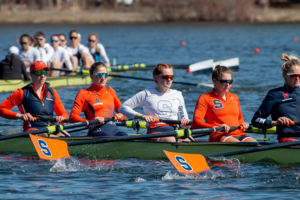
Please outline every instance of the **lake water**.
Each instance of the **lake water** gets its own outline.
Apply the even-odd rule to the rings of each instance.
[[[84,198],[107,199],[156,199],[160,198],[179,199],[266,199],[274,198],[298,199],[300,186],[299,181],[299,166],[293,166],[285,168],[265,163],[247,164],[229,160],[222,166],[210,163],[211,171],[191,176],[186,176],[178,174],[169,161],[129,159],[113,160],[87,160],[80,158],[66,159],[66,163],[45,161],[36,158],[15,154],[8,154],[2,153],[0,157],[0,199],[46,199],[61,198],[80,199]],[[190,64],[209,59],[217,61],[236,57],[240,58],[240,71],[234,75],[233,92],[239,96],[242,110],[245,121],[249,122],[269,89],[283,85],[283,81],[280,67],[283,62],[279,59],[282,53],[299,55],[299,42],[294,42],[292,38],[300,36],[300,24],[233,24],[211,23],[157,23],[155,24],[142,24],[64,25],[48,25],[44,24],[30,25],[0,25],[0,58],[3,59],[9,47],[13,45],[20,46],[15,41],[23,33],[34,34],[38,31],[44,31],[49,42],[51,34],[62,32],[66,34],[73,28],[81,32],[83,44],[87,44],[87,37],[89,33],[94,32],[98,33],[110,59],[116,58],[118,64],[142,63],[155,64],[162,62],[173,64]],[[153,82],[124,79],[114,79],[109,82],[116,91],[122,103],[134,94],[148,87],[154,86]],[[195,104],[200,94],[209,92],[212,88],[190,86],[174,84],[173,88],[182,91],[190,119],[192,117]],[[56,88],[68,112],[71,110],[75,96],[79,90],[88,86]],[[182,70],[175,70],[175,80],[194,83],[211,83],[211,76],[194,76]],[[0,118],[1,130],[16,128],[22,128],[22,122],[8,120]],[[137,74],[133,73],[128,75],[148,78],[153,76],[151,71],[144,71]],[[0,102],[8,97],[10,93],[0,93]],[[85,135],[87,131],[81,131],[73,135]],[[260,48],[260,54],[254,53],[254,48]],[[276,141],[276,135],[269,135],[272,141]],[[185,41],[187,46],[181,46],[180,41]],[[262,135],[254,135],[255,138],[262,138]],[[125,130],[131,134],[133,130]]]

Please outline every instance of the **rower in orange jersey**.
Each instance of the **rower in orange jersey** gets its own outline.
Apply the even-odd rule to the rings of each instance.
[[[230,69],[224,66],[217,65],[212,74],[212,79],[215,86],[211,92],[201,95],[198,100],[196,105],[194,114],[192,127],[195,129],[202,128],[219,128],[224,127],[226,132],[216,132],[211,134],[209,140],[211,142],[257,142],[256,140],[250,137],[244,132],[249,126],[249,124],[244,122],[244,121],[240,107],[240,103],[237,95],[230,93],[229,90],[233,81],[232,77],[232,73]],[[245,130],[240,130],[230,131],[230,126],[243,126]],[[202,121],[205,120],[206,122]]]
[[[60,124],[63,120],[68,118],[68,115],[55,89],[49,87],[49,85],[46,81],[47,76],[49,69],[43,61],[34,61],[30,66],[30,74],[33,82],[29,84],[21,89],[18,89],[0,104],[0,116],[9,119],[21,119],[25,121],[23,125],[24,131],[37,130],[41,128],[45,128],[49,123],[42,121],[34,121],[34,117],[53,117],[53,112],[57,113],[56,122]],[[17,105],[21,113],[17,113],[10,110],[16,105]],[[64,134],[60,133],[56,135],[49,135],[52,137],[64,136]],[[42,136],[49,136],[46,132],[39,135]]]
[[[101,62],[95,62],[89,70],[92,81],[92,85],[88,89],[84,89],[80,90],[76,97],[70,116],[70,122],[79,122],[91,120],[99,120],[100,124],[101,125],[91,126],[89,128],[88,136],[126,136],[126,133],[120,131],[113,121],[108,122],[104,124],[104,118],[111,118],[116,116],[118,120],[122,120],[126,118],[123,114],[119,113],[119,107],[122,105],[114,90],[107,85],[107,79],[108,75],[106,66]],[[84,112],[86,119],[80,117],[80,112]],[[115,110],[116,114],[113,114]]]

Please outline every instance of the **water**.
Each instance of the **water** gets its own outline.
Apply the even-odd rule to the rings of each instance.
[[[260,163],[248,164],[230,160],[224,163],[209,163],[211,170],[207,172],[191,176],[186,176],[178,174],[169,161],[161,161],[132,159],[110,160],[86,160],[82,158],[73,158],[62,161],[44,161],[37,158],[14,154],[8,154],[2,153],[0,157],[0,193],[2,199],[14,199],[18,198],[33,199],[69,198],[76,199],[88,198],[103,199],[152,199],[157,198],[180,199],[222,199],[264,199],[275,198],[294,199],[299,198],[299,166],[293,166],[282,168],[275,165]],[[233,92],[239,96],[242,110],[245,121],[249,122],[269,89],[283,85],[283,81],[280,67],[283,62],[279,59],[282,53],[293,54],[297,55],[300,49],[298,42],[293,42],[293,38],[298,36],[300,29],[300,24],[233,24],[211,23],[159,23],[155,24],[116,24],[94,25],[0,25],[0,58],[4,58],[6,52],[11,45],[19,45],[14,41],[23,33],[33,34],[38,31],[45,31],[48,42],[51,34],[62,32],[66,34],[73,28],[81,32],[83,44],[87,42],[86,38],[90,32],[98,33],[110,59],[116,58],[118,64],[129,64],[134,62],[150,64],[165,62],[172,64],[190,64],[209,59],[220,60],[236,57],[240,58],[240,70],[234,77]],[[137,80],[121,79],[114,79],[109,83],[116,91],[122,102],[146,87],[154,86],[154,83]],[[189,86],[174,84],[173,88],[182,91],[190,119],[192,118],[195,104],[200,94],[209,92],[211,88]],[[68,112],[70,112],[76,93],[87,86],[56,88]],[[185,73],[185,70],[175,70],[176,81],[211,83],[211,78],[206,76],[195,76]],[[1,130],[16,128],[22,128],[22,122],[0,119]],[[152,76],[150,71],[130,75],[148,78]],[[4,100],[10,93],[0,93],[0,101]],[[87,131],[81,131],[73,135],[84,135]],[[254,53],[254,48],[260,48],[260,54]],[[269,135],[272,141],[276,141],[276,135]],[[185,41],[187,46],[180,46],[180,41]],[[254,135],[255,138],[261,138],[261,135]],[[130,134],[135,131],[126,129]],[[17,112],[17,107],[12,109]]]

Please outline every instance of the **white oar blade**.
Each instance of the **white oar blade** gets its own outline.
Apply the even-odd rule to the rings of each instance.
[[[238,69],[239,63],[240,65],[239,60],[239,59],[237,56],[236,58],[226,59],[228,60],[218,61],[213,63],[213,69],[218,65],[220,65],[225,66],[229,68],[233,71],[237,71]]]
[[[193,72],[200,71],[200,70],[204,72],[205,71],[207,71],[207,73],[211,73],[212,71],[213,63],[213,59],[209,59],[211,60],[208,60],[200,62],[193,64],[190,65],[189,68],[191,72]]]

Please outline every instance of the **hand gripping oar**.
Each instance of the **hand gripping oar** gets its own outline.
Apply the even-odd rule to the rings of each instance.
[[[173,136],[177,138],[188,138],[191,134],[195,134],[205,132],[211,132],[211,133],[216,131],[220,132],[224,131],[224,128],[208,128],[206,129],[202,129],[194,130],[184,129],[167,132],[163,133],[132,136],[127,136],[115,137],[96,139],[87,141],[83,141],[67,142],[61,140],[45,138],[36,136],[30,134],[31,139],[36,150],[40,158],[49,160],[53,159],[66,158],[70,157],[68,150],[68,146],[73,146],[93,144],[122,141],[139,140],[153,138],[164,137],[168,137]],[[236,129],[241,129],[241,127],[233,127]]]
[[[139,129],[147,129],[146,126],[147,122],[143,121],[131,120],[125,121],[127,120],[123,121],[116,122],[114,123],[118,126],[126,126],[126,128],[134,128],[138,126]],[[155,119],[156,124],[157,122],[161,122],[169,124],[181,124],[181,121],[179,120],[169,120],[159,119]],[[192,123],[192,121],[191,121],[186,125],[191,125]]]
[[[52,122],[56,122],[56,118],[48,117],[33,117],[34,119],[34,121],[43,121]],[[69,120],[67,119],[65,119],[61,122],[69,122]]]
[[[11,135],[0,136],[0,140],[6,140],[8,139],[20,137],[29,135],[30,134],[37,134],[44,133],[53,134],[57,132],[59,132],[63,130],[74,128],[82,126],[86,126],[90,125],[99,124],[99,121],[97,120],[93,120],[91,121],[86,121],[77,123],[73,123],[62,125],[54,125],[39,129],[40,130],[35,130],[23,132]],[[111,121],[115,120],[115,117],[111,118],[105,118],[105,122]]]
[[[179,172],[184,173],[198,173],[211,168],[207,165],[206,159],[208,159],[216,157],[223,157],[232,156],[263,151],[274,149],[300,145],[300,141],[293,141],[295,142],[291,142],[275,144],[263,146],[256,147],[240,150],[222,153],[204,156],[200,154],[189,154],[179,153],[169,152],[164,150],[165,153],[174,166]]]

